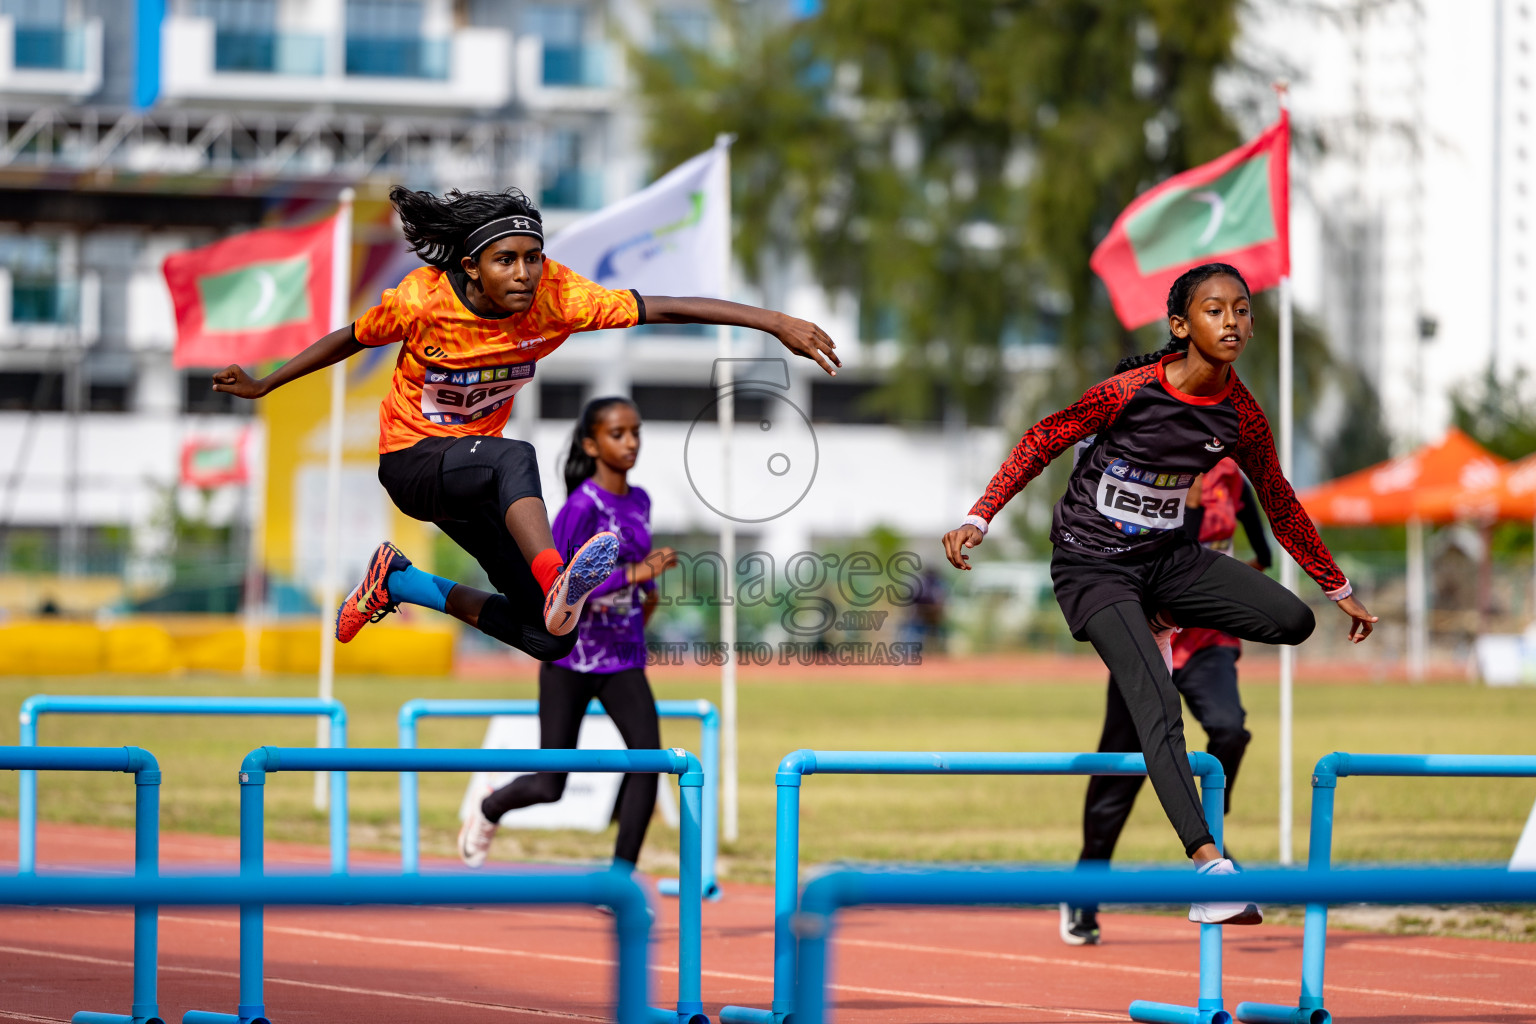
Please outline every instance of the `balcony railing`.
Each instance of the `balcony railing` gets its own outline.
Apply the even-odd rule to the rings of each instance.
[[[543,48],[543,84],[553,86],[571,86],[600,87],[606,84],[607,60],[608,54],[605,48],[600,46],[568,46],[545,44]]]
[[[267,73],[318,76],[324,74],[325,38],[317,35],[221,31],[215,34],[214,66],[216,71],[225,72]]]
[[[346,71],[347,75],[399,77],[445,80],[449,75],[449,40],[390,37],[349,36],[346,40]]]
[[[85,41],[83,29],[79,27],[17,25],[14,30],[13,66],[19,69],[79,71],[85,67]]]

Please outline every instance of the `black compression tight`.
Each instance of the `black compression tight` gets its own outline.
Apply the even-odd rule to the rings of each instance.
[[[1134,601],[1115,603],[1094,613],[1083,628],[1086,635],[1107,666],[1133,720],[1154,789],[1188,856],[1211,840],[1187,756],[1180,699],[1147,623],[1150,611]],[[1164,603],[1163,609],[1180,626],[1217,628],[1245,640],[1274,644],[1299,644],[1311,634],[1315,624],[1312,612],[1300,599],[1263,574],[1231,558],[1217,558],[1199,578],[1175,598]]]
[[[581,724],[591,698],[599,700],[630,749],[660,749],[661,741],[654,697],[643,669],[632,669],[614,673],[581,673],[550,663],[540,665],[539,694],[540,747],[546,749],[575,749]],[[627,774],[622,782],[617,807],[619,827],[614,857],[633,866],[637,860],[655,806],[659,778],[654,774]],[[566,784],[567,774],[547,772],[523,775],[483,799],[482,811],[493,823],[510,810],[560,800]]]

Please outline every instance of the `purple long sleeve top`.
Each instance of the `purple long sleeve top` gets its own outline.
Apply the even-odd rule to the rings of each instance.
[[[643,605],[645,595],[656,588],[654,581],[636,584],[627,583],[624,566],[644,560],[651,550],[650,498],[642,488],[631,486],[627,494],[617,496],[588,479],[572,492],[554,520],[552,531],[556,549],[570,554],[598,532],[612,531],[619,539],[616,570],[591,593],[577,627],[578,640],[571,654],[555,663],[576,672],[611,673],[646,666]]]

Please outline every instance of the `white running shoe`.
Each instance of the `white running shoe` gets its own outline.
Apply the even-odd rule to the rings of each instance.
[[[1262,910],[1255,903],[1224,903],[1192,904],[1188,916],[1190,922],[1207,924],[1256,925],[1263,922]],[[1221,858],[1204,864],[1197,869],[1197,873],[1204,875],[1235,875],[1240,872],[1229,858]]]
[[[478,801],[474,803],[471,815],[463,824],[458,839],[458,849],[461,859],[469,868],[479,868],[484,864],[498,825],[486,818]]]

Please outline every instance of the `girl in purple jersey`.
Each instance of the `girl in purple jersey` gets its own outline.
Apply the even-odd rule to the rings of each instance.
[[[645,625],[657,603],[655,578],[678,562],[672,548],[651,549],[649,496],[626,480],[639,452],[641,423],[637,408],[627,398],[609,397],[588,402],[576,426],[564,471],[569,497],[553,522],[555,548],[569,554],[595,532],[610,531],[619,538],[617,561],[610,576],[591,591],[577,627],[577,639],[570,656],[540,665],[539,702],[541,748],[575,749],[586,708],[593,698],[601,702],[630,749],[659,749],[661,742],[655,700],[646,676]],[[459,851],[466,864],[475,868],[483,864],[500,817],[513,809],[559,800],[567,782],[564,772],[523,775],[485,798],[460,832]],[[615,865],[633,870],[656,802],[658,780],[654,774],[629,774],[622,783],[619,798]]]

